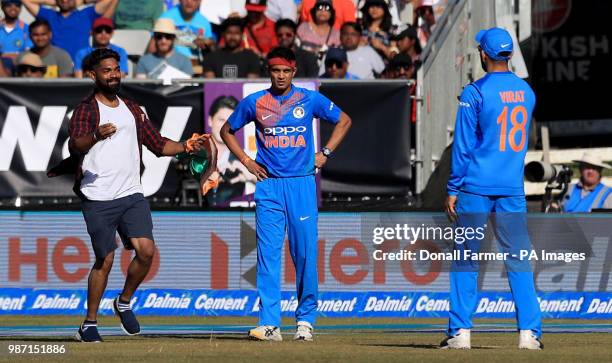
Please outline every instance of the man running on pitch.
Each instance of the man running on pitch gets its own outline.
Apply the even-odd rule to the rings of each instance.
[[[75,190],[82,200],[82,210],[96,258],[88,279],[87,315],[75,337],[82,342],[102,342],[97,327],[97,314],[100,302],[107,284],[117,246],[115,238],[118,231],[125,248],[136,250],[136,255],[129,266],[123,291],[113,301],[114,312],[120,317],[122,329],[129,335],[140,334],[140,326],[131,309],[130,299],[149,271],[155,252],[155,246],[152,231],[152,220],[148,202],[144,197],[141,181],[142,149],[143,144],[157,156],[172,156],[186,151],[185,143],[178,143],[162,137],[136,102],[117,95],[120,87],[122,75],[119,66],[119,55],[115,51],[103,48],[94,50],[84,61],[84,71],[95,83],[94,92],[77,106],[70,121],[69,132],[71,149],[80,155],[75,186]],[[204,147],[203,141],[192,144],[195,151]]]

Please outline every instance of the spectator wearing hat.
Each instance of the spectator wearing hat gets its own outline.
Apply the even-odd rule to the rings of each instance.
[[[354,80],[358,80],[358,77],[348,72],[348,68],[349,64],[347,54],[345,50],[341,48],[334,47],[329,49],[326,55],[324,63],[325,67],[325,73],[320,77],[323,78],[335,79]]]
[[[73,63],[69,54],[64,50],[51,44],[54,35],[48,22],[43,19],[38,19],[31,23],[29,27],[29,33],[33,46],[30,51],[38,55],[42,60],[46,68],[45,78],[72,77],[73,73]],[[24,51],[17,56],[17,65],[25,53]]]
[[[175,51],[189,58],[196,59],[201,57],[201,51],[208,52],[214,49],[217,40],[216,36],[213,32],[209,20],[202,15],[199,11],[201,0],[180,0],[179,5],[172,8],[162,14],[160,18],[171,19],[174,23],[177,30],[176,34]],[[154,44],[156,43],[151,43],[153,46],[148,49],[153,52]]]
[[[403,53],[400,53],[395,55],[389,63],[387,71],[387,78],[396,79],[414,79],[415,73],[414,66],[412,60],[408,55]]]
[[[409,26],[394,37],[397,47],[399,53],[408,55],[411,59],[417,69],[420,62],[420,56],[422,49],[418,40],[417,34],[417,30],[416,26],[409,25]]]
[[[258,55],[258,56],[263,57],[272,49],[278,46],[274,26],[274,22],[268,18],[264,13],[267,7],[267,0],[246,0],[245,8],[247,12],[245,31],[245,48],[250,49]]]
[[[267,0],[267,7],[265,11],[265,15],[270,19],[275,22],[281,19],[290,19],[293,21],[297,21],[297,6],[295,0]]]
[[[4,19],[0,20],[0,52],[3,58],[15,59],[18,54],[32,47],[31,41],[29,37],[29,30],[28,25],[18,19],[21,11],[21,0],[1,0],[1,7],[4,14]]]
[[[612,169],[612,166],[603,162],[600,156],[591,152],[584,152],[582,159],[572,161],[579,163],[580,175],[579,183],[571,184],[562,202],[562,208],[564,212],[572,213],[589,212],[593,209],[600,208],[612,209],[612,189],[601,182],[602,174],[603,169]]]
[[[319,74],[319,67],[316,56],[312,53],[299,48],[296,43],[297,28],[297,24],[290,19],[281,19],[276,22],[275,27],[277,39],[280,46],[292,49],[295,54],[297,67],[295,78],[316,78]]]
[[[369,43],[383,58],[390,59],[398,52],[395,42],[392,38],[392,33],[395,28],[392,23],[392,17],[386,0],[367,0],[361,9],[362,17],[363,36],[367,39]]]
[[[261,69],[259,57],[250,49],[245,49],[242,45],[242,40],[244,28],[244,24],[240,18],[228,18],[222,24],[222,38],[223,48],[219,49],[208,54],[203,63],[203,73],[206,78],[256,78],[260,76]]]
[[[362,30],[361,26],[357,23],[353,22],[349,22],[344,24],[341,29],[341,39],[342,47],[346,50],[349,63],[348,71],[361,79],[373,79],[382,74],[385,69],[385,65],[381,56],[369,45],[360,45]]]
[[[114,21],[117,29],[127,29],[146,30],[150,31],[153,27],[156,20],[160,17],[164,10],[162,1],[158,0],[120,0],[114,15]]]
[[[356,7],[353,0],[335,0],[333,1],[328,1],[332,4],[335,14],[335,20],[333,24],[333,28],[339,30],[345,22],[356,22]],[[314,18],[312,10],[318,0],[303,0],[300,15],[300,20],[302,23],[309,22]]]
[[[46,70],[46,66],[44,65],[42,60],[36,53],[26,52],[21,58],[17,65],[16,70],[17,77],[30,78],[40,78],[44,77]]]
[[[118,0],[98,0],[95,5],[77,9],[77,0],[56,0],[56,4],[59,9],[58,12],[40,5],[49,2],[44,0],[22,0],[27,10],[38,19],[43,19],[49,22],[53,35],[52,41],[53,45],[61,48],[68,52],[73,60],[74,60],[78,51],[88,46],[89,42],[89,33],[84,29],[91,29],[94,21],[103,15],[111,18],[117,5]]]
[[[83,69],[82,67],[83,59],[87,56],[94,50],[100,48],[108,48],[113,50],[118,53],[120,57],[120,61],[119,63],[121,72],[124,78],[128,71],[128,56],[126,51],[120,47],[110,43],[114,30],[114,25],[112,19],[102,17],[97,19],[94,22],[91,33],[92,37],[92,45],[82,49],[76,54],[74,66],[75,76],[77,78],[83,78]]]
[[[164,18],[159,18],[156,23],[153,30],[153,41],[156,49],[154,53],[148,53],[140,58],[135,70],[135,77],[140,79],[147,78],[157,78],[166,67],[172,67],[188,75],[193,75],[192,61],[184,55],[174,50],[174,43],[176,39],[177,30],[172,20]]]
[[[336,47],[340,45],[340,34],[338,30],[333,28],[336,16],[336,12],[333,7],[331,0],[317,0],[315,4],[310,11],[312,20],[303,23],[298,27],[297,32],[301,42],[301,48],[317,55],[319,60],[322,60],[328,48],[332,47]]]

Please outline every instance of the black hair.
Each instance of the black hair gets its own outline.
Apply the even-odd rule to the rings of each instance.
[[[212,117],[222,108],[227,108],[233,110],[237,108],[238,100],[233,96],[229,95],[227,96],[220,96],[214,100],[210,107],[209,112],[209,116]]]
[[[328,3],[324,3],[322,4],[327,5],[330,7],[330,11],[331,15],[329,21],[328,19],[328,24],[332,27],[335,22],[336,14],[332,4]],[[315,21],[317,4],[321,4],[317,1],[310,11],[311,17],[313,22]]]
[[[269,60],[273,58],[281,58],[290,61],[295,61],[296,59],[295,53],[291,49],[283,47],[276,47],[269,52],[266,58]]]
[[[346,27],[350,27],[352,28],[360,34],[364,33],[363,32],[363,30],[360,24],[355,22],[345,22],[341,27],[341,32]]]
[[[95,66],[98,66],[102,60],[110,58],[114,59],[118,62],[120,62],[120,58],[119,54],[115,51],[111,49],[105,48],[99,48],[94,50],[88,55],[84,59],[82,63],[82,68],[83,72],[93,70]]]
[[[234,17],[231,17],[226,19],[222,22],[221,27],[222,32],[225,32],[228,28],[232,26],[236,26],[240,27],[241,31],[244,31],[245,25],[243,19]]]
[[[371,6],[377,5],[382,7],[384,11],[383,19],[381,25],[382,30],[388,33],[391,31],[393,25],[392,22],[392,17],[387,3],[383,2],[377,2],[373,3],[367,1],[361,10],[362,14],[362,20],[363,26],[366,30],[372,24],[373,20],[368,11]]]
[[[279,19],[275,24],[275,32],[278,32],[280,28],[284,27],[288,27],[292,29],[295,32],[297,32],[297,25],[293,20],[284,18],[285,19]]]
[[[44,19],[38,19],[29,24],[29,33],[31,34],[33,30],[34,29],[38,27],[43,26],[47,27],[48,30],[51,31],[51,27],[48,21]]]

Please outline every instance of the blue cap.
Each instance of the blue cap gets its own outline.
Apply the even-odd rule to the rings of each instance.
[[[21,6],[22,4],[21,0],[2,0],[1,3],[2,5],[9,4],[15,4]]]
[[[495,27],[488,29],[480,30],[475,37],[476,42],[478,42],[482,50],[492,59],[497,61],[510,59],[513,48],[513,41],[511,35],[504,29]],[[511,52],[506,55],[500,55],[505,52]]]
[[[343,62],[348,62],[347,54],[345,50],[341,48],[332,47],[327,50],[325,61],[329,60],[333,60]]]

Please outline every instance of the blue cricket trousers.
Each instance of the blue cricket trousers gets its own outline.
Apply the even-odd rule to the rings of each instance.
[[[296,313],[296,321],[305,321],[314,325],[316,318],[318,298],[317,253],[317,222],[318,216],[315,179],[314,175],[286,178],[269,178],[257,183],[255,195],[256,209],[257,259],[257,286],[260,299],[260,310],[259,317],[260,325],[281,326],[281,254],[286,230],[288,234],[290,252],[296,271],[296,286],[298,302]]]
[[[533,274],[527,259],[520,260],[519,250],[531,250],[531,243],[528,235],[526,215],[526,202],[524,196],[509,197],[497,196],[486,196],[460,192],[456,206],[459,227],[481,227],[487,224],[490,213],[494,213],[492,222],[496,238],[499,244],[500,252],[509,252],[509,257],[505,262],[510,288],[515,304],[517,322],[519,330],[532,330],[536,336],[541,337],[541,313],[536,293]],[[468,259],[453,261],[450,274],[450,305],[448,335],[453,337],[460,328],[472,329],[472,317],[477,307],[478,299],[477,290],[479,262]],[[479,253],[481,240],[471,238],[460,244],[455,243],[454,248],[464,256],[464,249]]]

